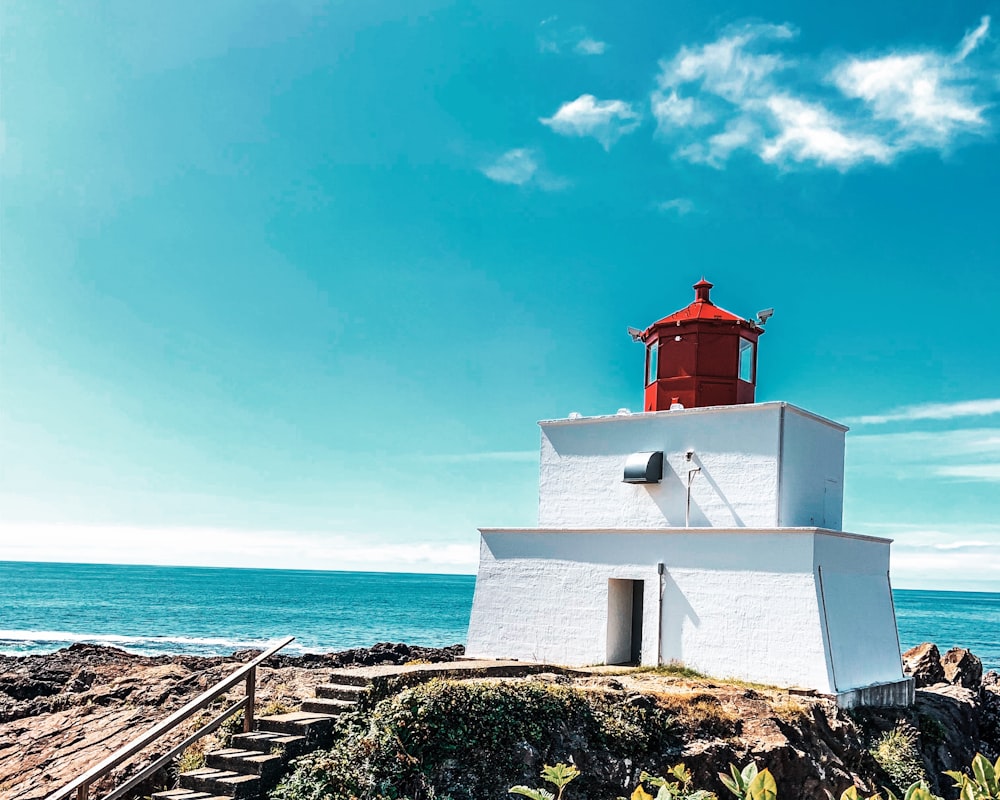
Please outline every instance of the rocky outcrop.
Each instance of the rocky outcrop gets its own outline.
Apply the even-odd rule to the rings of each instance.
[[[694,772],[699,784],[726,796],[715,775],[732,763],[742,765],[752,760],[774,772],[783,799],[825,800],[827,788],[838,794],[851,783],[867,793],[892,782],[890,770],[872,755],[882,740],[899,730],[911,737],[915,760],[943,797],[955,797],[941,771],[966,768],[977,751],[994,760],[1000,755],[1000,676],[990,671],[975,682],[977,660],[957,652],[951,678],[917,690],[915,706],[908,709],[866,709],[844,713],[830,699],[778,690],[648,672],[628,672],[612,676],[596,670],[518,678],[612,697],[611,707],[659,707],[676,721],[669,753],[663,753],[662,769],[683,760]],[[142,657],[111,648],[78,645],[49,655],[18,658],[0,657],[0,799],[38,800],[173,711],[254,656],[249,650],[224,658]],[[330,677],[329,668],[455,659],[462,649],[430,650],[402,645],[384,644],[329,655],[281,656],[258,671],[258,705],[294,707]],[[582,749],[580,733],[570,721],[553,723],[549,750],[531,742],[508,742],[502,733],[494,738],[516,748],[526,769],[519,782],[536,783],[539,763],[572,757],[607,784],[592,798],[616,796],[610,784],[616,782],[616,793],[632,792],[640,764],[599,749]],[[627,742],[650,731],[605,713],[609,732]],[[498,708],[493,724],[500,728],[509,724],[509,713]],[[576,800],[587,800],[582,779],[571,795]],[[439,767],[443,776],[454,772],[446,758]],[[508,786],[496,786],[496,797],[505,797]],[[180,730],[159,751],[184,735]],[[477,711],[478,720],[492,709]]]
[[[77,644],[51,654],[22,657],[0,656],[0,797],[4,800],[37,800],[55,790],[237,669],[260,651],[242,651],[229,657],[141,656],[111,647]],[[405,663],[409,660],[448,660],[461,654],[462,647],[435,649],[386,644],[371,648],[322,655],[280,656],[258,670],[257,707],[294,707],[314,694],[316,686],[328,678],[327,669],[350,663]],[[159,752],[149,752],[148,758],[156,757],[197,725],[194,719],[160,742]],[[116,781],[126,778],[143,762],[137,762],[114,773]],[[240,698],[242,687],[231,692],[232,703]]]
[[[934,643],[923,643],[907,651],[902,656],[904,674],[914,677],[916,688],[921,688],[944,682],[945,678],[939,650]]]
[[[978,689],[982,683],[983,669],[981,660],[968,650],[956,647],[949,650],[941,659],[941,663],[944,674],[944,679],[949,683],[973,690]]]
[[[610,675],[606,667],[527,675],[511,675],[456,684],[452,681],[385,694],[364,722],[347,733],[330,751],[303,765],[294,782],[300,793],[283,797],[306,798],[311,779],[335,800],[357,797],[372,800],[387,781],[415,800],[444,796],[477,800],[502,800],[512,784],[538,785],[541,765],[570,760],[582,770],[569,795],[576,800],[598,800],[631,794],[642,771],[661,772],[682,761],[694,773],[696,786],[727,796],[717,776],[731,764],[743,766],[752,761],[772,771],[781,797],[790,800],[828,800],[853,784],[865,797],[886,786],[900,796],[913,780],[925,777],[943,798],[956,798],[945,769],[966,769],[977,751],[995,760],[1000,744],[996,720],[1000,715],[1000,687],[989,673],[977,689],[942,683],[918,690],[914,707],[843,711],[832,698],[766,687],[739,685],[662,671],[624,671]]]

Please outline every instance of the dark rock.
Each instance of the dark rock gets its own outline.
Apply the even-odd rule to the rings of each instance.
[[[967,649],[961,648],[952,648],[941,659],[945,680],[949,683],[973,690],[978,690],[982,683],[983,670],[981,660]]]
[[[934,643],[923,643],[905,652],[902,656],[904,674],[914,676],[916,688],[921,688],[944,682],[945,674],[942,666],[940,652]]]

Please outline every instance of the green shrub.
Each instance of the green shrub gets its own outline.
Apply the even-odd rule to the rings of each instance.
[[[883,735],[871,750],[871,755],[890,778],[894,789],[905,792],[914,783],[925,783],[927,777],[917,743],[916,733],[903,727],[897,727]]]
[[[572,759],[573,752],[585,751],[593,758],[629,759],[636,769],[661,763],[664,756],[677,750],[672,717],[653,703],[626,703],[619,697],[537,682],[479,682],[431,681],[378,703],[367,727],[347,731],[331,751],[297,763],[295,772],[271,796],[277,800],[336,800],[410,797],[419,800],[446,795],[456,800],[506,797],[505,787],[530,781],[540,764]],[[593,775],[580,781],[585,794],[612,796],[621,789]]]

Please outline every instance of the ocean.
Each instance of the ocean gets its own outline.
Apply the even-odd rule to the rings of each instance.
[[[328,652],[389,641],[436,647],[465,642],[475,581],[474,576],[384,573],[0,562],[0,654],[17,655],[51,652],[76,642],[110,644],[137,653],[219,655],[250,647],[259,647],[290,634],[298,637],[285,653]],[[894,597],[902,649],[933,640],[943,652],[953,646],[965,646],[981,658],[986,669],[1000,669],[1000,593],[895,590]]]

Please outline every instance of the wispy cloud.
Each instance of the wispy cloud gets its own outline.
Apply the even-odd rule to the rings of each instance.
[[[662,201],[656,204],[656,209],[663,213],[675,213],[680,216],[686,215],[692,212],[695,208],[693,201],[688,198],[679,197],[673,199]]]
[[[989,482],[1000,482],[1000,463],[991,463],[987,464],[970,464],[943,466],[936,469],[937,474],[944,477],[968,481]]]
[[[868,159],[883,163],[891,161],[894,149],[875,136],[849,132],[845,123],[819,104],[806,102],[786,95],[775,95],[768,98],[765,104],[780,131],[777,135],[761,143],[759,155],[766,162],[810,162],[843,168]]]
[[[956,56],[957,61],[964,61],[973,51],[977,49],[982,42],[988,35],[991,19],[989,15],[984,15],[981,19],[980,24],[974,29],[966,33],[959,46]]]
[[[572,101],[565,103],[551,117],[539,119],[542,123],[561,135],[581,137],[594,137],[607,150],[622,136],[634,131],[640,125],[641,117],[633,108],[631,104],[621,100],[599,100],[593,95],[585,94]]]
[[[108,563],[238,567],[301,568],[304,563],[315,569],[401,571],[423,571],[453,573],[473,573],[479,556],[476,542],[437,541],[434,536],[403,543],[373,540],[370,536],[349,535],[341,533],[194,527],[159,527],[0,522],[0,560],[33,561],[52,561],[55,553],[60,561],[87,563],[98,553]]]
[[[902,481],[912,487],[923,481],[928,486],[940,486],[941,478],[954,482],[1000,482],[1000,427],[977,427],[946,430],[851,435],[848,440],[848,462],[854,474]]]
[[[950,420],[956,418],[986,416],[1000,414],[1000,397],[983,399],[945,403],[931,403],[903,406],[884,414],[868,415],[853,417],[846,420],[847,424],[860,425],[870,425],[901,421],[930,420]]]
[[[791,59],[780,49],[798,34],[790,24],[751,24],[728,28],[714,41],[698,46],[684,46],[671,58],[663,60],[650,103],[659,138],[675,145],[677,157],[722,168],[733,154],[742,150],[781,167],[809,164],[845,170],[864,163],[885,164],[916,148],[948,149],[964,135],[985,133],[990,127],[984,114],[989,104],[982,98],[998,90],[989,83],[990,70],[971,65],[971,57],[989,34],[990,17],[983,17],[978,27],[968,32],[953,53],[929,48],[840,57],[824,75],[821,57]]]
[[[491,180],[505,184],[536,187],[545,191],[556,191],[566,188],[570,182],[564,178],[551,174],[542,167],[537,152],[528,148],[515,148],[504,153],[492,162],[482,167],[480,171]]]
[[[607,46],[605,42],[594,39],[586,35],[576,43],[573,48],[574,52],[580,55],[603,55]]]
[[[894,538],[891,557],[892,580],[895,587],[935,588],[940,589],[1000,591],[1000,524],[982,524],[924,525],[910,520],[894,523],[859,523],[857,531]]]
[[[570,52],[577,55],[588,56],[596,56],[603,55],[607,48],[607,43],[591,36],[585,27],[580,25],[567,26],[562,24],[558,16],[552,16],[542,21],[539,25],[539,33],[537,39],[539,51],[543,53],[558,54]]]
[[[833,81],[845,96],[862,100],[876,120],[890,123],[892,127],[887,138],[896,138],[896,147],[906,149],[917,146],[944,147],[960,132],[973,132],[987,125],[982,113],[986,106],[973,101],[975,86],[973,77],[961,62],[934,52],[920,52],[908,54],[895,54],[869,59],[852,58],[841,64],[833,73]]]
[[[492,451],[469,453],[435,454],[423,456],[421,460],[434,463],[530,463],[537,462],[539,458],[538,450],[528,451]]]
[[[532,180],[538,170],[538,163],[532,151],[524,148],[511,149],[503,154],[494,162],[484,167],[482,171],[487,177],[496,182],[517,185],[523,185]]]
[[[654,93],[654,98],[666,92],[674,92],[682,86],[698,83],[703,91],[733,104],[739,104],[747,98],[759,96],[764,88],[769,85],[771,76],[791,65],[781,54],[757,52],[758,45],[769,40],[788,40],[795,36],[795,30],[789,25],[752,24],[730,29],[717,40],[705,45],[693,47],[683,46],[671,60],[661,62],[661,72],[658,80],[659,90]]]

